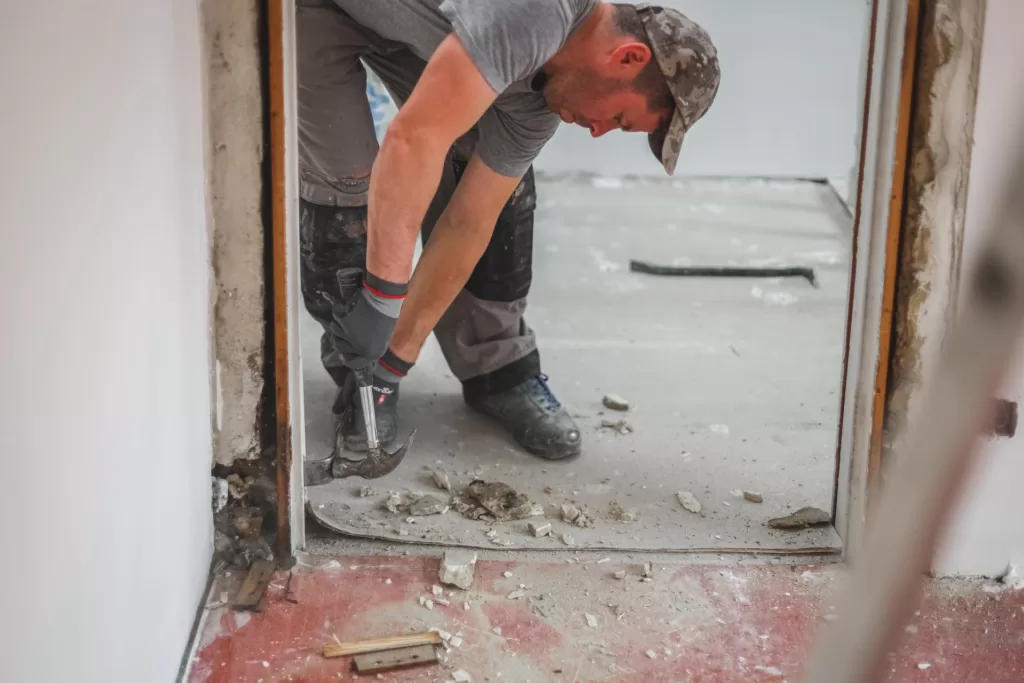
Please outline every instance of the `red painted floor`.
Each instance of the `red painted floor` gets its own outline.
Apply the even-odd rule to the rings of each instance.
[[[464,670],[475,681],[506,681],[510,683],[747,683],[763,681],[796,681],[815,630],[824,625],[841,581],[838,567],[661,565],[650,582],[640,580],[640,566],[589,561],[577,564],[480,562],[473,591],[442,595],[452,606],[435,605],[432,611],[420,605],[420,596],[435,598],[430,589],[437,583],[437,559],[406,557],[341,558],[321,568],[296,567],[290,585],[290,602],[285,600],[286,572],[276,576],[258,614],[235,613],[225,606],[209,610],[188,681],[192,683],[323,683],[341,680],[377,680],[412,683],[453,680],[453,671]],[[931,581],[919,612],[893,657],[888,683],[933,682],[1021,683],[1024,679],[1024,591],[997,590],[978,582]],[[464,643],[448,652],[446,665],[361,677],[352,673],[350,659],[322,659],[320,647],[334,638],[350,640],[433,629],[461,635]],[[241,575],[222,578],[212,594],[215,601],[225,592],[232,595]],[[623,568],[630,574],[622,581],[612,575]],[[510,592],[524,590],[526,597],[510,599]]]

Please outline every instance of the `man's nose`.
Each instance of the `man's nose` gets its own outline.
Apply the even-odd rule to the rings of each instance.
[[[590,126],[591,133],[593,138],[598,138],[602,136],[615,128],[614,123],[600,122],[593,122]]]

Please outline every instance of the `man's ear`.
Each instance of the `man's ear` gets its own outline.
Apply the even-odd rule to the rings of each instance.
[[[611,52],[609,66],[623,76],[631,77],[638,73],[650,62],[652,55],[650,48],[642,42],[627,42],[619,45]]]

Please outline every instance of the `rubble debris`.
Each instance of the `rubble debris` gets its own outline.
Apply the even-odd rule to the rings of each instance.
[[[653,660],[657,658],[657,654],[654,650],[650,649],[648,649],[645,653],[645,654],[648,658]]]
[[[444,590],[441,586],[437,585],[433,585],[431,589],[433,596],[443,596]]]
[[[526,496],[516,491],[506,484],[499,482],[490,483],[480,480],[473,480],[465,490],[455,505],[455,509],[466,517],[476,520],[489,515],[499,522],[526,518],[535,515],[534,506]]]
[[[550,487],[552,486],[546,486],[543,490],[545,494],[552,495],[565,495],[565,490],[560,488]]]
[[[627,400],[616,394],[606,394],[602,400],[603,405],[608,409],[623,412],[630,410],[630,405]]]
[[[452,491],[452,485],[449,476],[445,471],[438,469],[433,469],[431,472],[431,476],[435,484],[439,489],[450,492]]]
[[[742,494],[743,498],[748,501],[754,503],[763,503],[763,497],[761,493],[750,491],[743,491]]]
[[[587,613],[584,615],[587,623],[590,628],[597,628],[598,624],[597,618],[591,614]]]
[[[738,498],[742,499],[744,496],[744,491],[740,489],[734,489],[730,491],[730,495],[736,498]]]
[[[597,560],[596,564],[601,564],[606,563],[611,561],[611,557],[606,557],[601,559]]]
[[[614,501],[609,504],[608,515],[612,520],[624,523],[629,523],[636,522],[639,517],[639,511],[635,508],[625,508],[619,503]]]
[[[499,627],[495,627],[491,630],[495,635],[500,636],[502,635],[502,629]]]
[[[452,648],[459,648],[463,644],[464,640],[463,636],[461,634],[457,634],[450,639],[449,644]]]
[[[469,602],[465,602],[464,601],[463,606],[464,611],[470,611],[471,607],[470,603]]]
[[[623,435],[627,435],[633,432],[633,428],[624,418],[616,421],[608,420],[602,420],[599,428],[612,430]]]
[[[779,669],[775,667],[768,667],[760,665],[754,667],[755,670],[763,673],[770,676],[779,677],[783,676],[783,672]]]
[[[544,506],[538,503],[532,503],[530,512],[529,517],[543,516],[545,515]]]
[[[382,507],[389,512],[396,514],[400,512],[400,508],[403,504],[403,500],[401,494],[397,492],[390,491],[387,499],[382,503]]]
[[[212,477],[212,501],[214,513],[219,512],[227,505],[229,493],[227,481],[216,477]]]
[[[533,536],[538,538],[550,535],[552,528],[550,523],[537,524],[532,522],[528,524],[528,530]]]
[[[358,497],[364,498],[376,496],[380,494],[379,490],[370,486],[363,486],[358,489]]]
[[[452,603],[450,601],[444,598],[440,597],[436,597],[433,601],[435,604],[440,605],[445,607],[449,607]]]
[[[593,521],[585,511],[570,503],[561,504],[561,511],[562,519],[566,522],[581,528],[585,528],[593,526]]]
[[[492,539],[497,537],[497,531],[493,529],[489,529],[485,534],[487,537]]]
[[[238,538],[250,540],[254,540],[259,539],[263,523],[264,513],[260,508],[254,507],[240,507],[229,510],[229,516],[232,528]]]
[[[460,550],[449,550],[444,553],[439,570],[439,578],[442,584],[452,585],[464,590],[469,590],[473,584],[477,556],[475,552]]]
[[[472,679],[471,675],[464,670],[457,670],[452,673],[453,681],[456,683],[471,683]]]
[[[643,568],[642,573],[642,577],[650,579],[654,577],[654,565],[650,562],[645,562]]]
[[[932,665],[926,662],[922,662],[917,665],[918,670],[925,670],[930,669]]]
[[[616,571],[613,575],[615,579],[622,580],[626,579],[627,573],[627,572],[623,570],[619,570],[621,571]]]
[[[409,506],[409,514],[420,517],[447,513],[450,506],[447,501],[431,494],[427,494],[420,497]]]
[[[442,639],[437,631],[424,632],[356,641],[341,642],[336,640],[327,643],[323,646],[322,653],[325,658],[331,658],[406,648],[426,645],[430,646],[442,644]]]
[[[236,473],[231,473],[226,478],[230,498],[234,500],[239,500],[244,498],[248,495],[249,487],[253,481],[252,477],[247,480],[242,478],[242,476]]]
[[[515,600],[523,598],[526,594],[524,590],[515,590],[509,593],[507,597],[511,600]]]
[[[768,526],[776,529],[797,530],[824,525],[831,524],[832,519],[830,514],[818,508],[807,506],[787,516],[779,518],[772,519],[767,522]]]
[[[678,491],[676,495],[679,502],[684,509],[694,514],[699,514],[701,511],[701,505],[691,491]]]
[[[562,535],[562,540],[565,545],[570,546],[575,546],[575,540],[571,534],[567,532]]]
[[[510,571],[505,571],[502,575],[506,578],[511,578],[514,576],[512,572]]]

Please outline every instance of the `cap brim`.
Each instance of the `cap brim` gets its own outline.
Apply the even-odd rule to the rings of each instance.
[[[687,129],[681,112],[677,107],[667,128],[664,133],[660,132],[654,133],[649,136],[653,152],[662,164],[666,172],[671,177],[674,173],[685,135]]]

